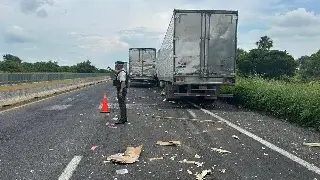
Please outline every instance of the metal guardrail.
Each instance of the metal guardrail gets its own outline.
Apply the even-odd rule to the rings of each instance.
[[[95,77],[108,76],[111,74],[107,73],[0,73],[0,84],[7,84],[26,83],[34,82],[47,81],[62,80],[67,79],[86,78],[91,77]]]

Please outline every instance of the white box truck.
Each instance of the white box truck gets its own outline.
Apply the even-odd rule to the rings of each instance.
[[[166,99],[173,99],[186,96],[197,97],[208,97],[211,99],[215,99],[220,96],[232,96],[232,94],[220,94],[220,89],[221,85],[235,85],[235,69],[237,42],[237,33],[238,11],[218,10],[182,10],[174,9],[170,23],[160,48],[157,55],[156,69],[160,87],[164,88]]]
[[[129,84],[135,83],[144,84],[149,84],[156,85],[157,81],[155,65],[156,59],[156,49],[154,48],[130,48],[129,51]]]

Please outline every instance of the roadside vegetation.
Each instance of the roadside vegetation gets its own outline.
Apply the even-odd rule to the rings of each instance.
[[[23,62],[19,57],[9,54],[4,54],[2,62],[0,59],[0,73],[31,73],[35,72],[40,73],[90,73],[109,73],[109,71],[105,69],[98,69],[98,68],[91,64],[90,60],[84,61],[71,66],[61,66],[55,61],[51,61],[51,60],[47,62],[43,61],[33,63],[27,62]]]
[[[234,87],[223,87],[221,92],[228,93],[234,93],[234,97],[233,102],[255,110],[262,111],[280,118],[305,126],[320,129],[320,50],[309,56],[303,56],[295,60],[292,56],[285,51],[275,50],[269,50],[273,47],[273,42],[270,37],[265,36],[256,42],[257,48],[249,51],[248,52],[238,48],[237,67],[237,85]]]

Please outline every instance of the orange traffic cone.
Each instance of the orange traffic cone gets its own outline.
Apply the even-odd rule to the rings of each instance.
[[[102,102],[102,106],[101,113],[110,113],[109,108],[108,102],[107,95],[108,94],[104,93],[104,97]]]

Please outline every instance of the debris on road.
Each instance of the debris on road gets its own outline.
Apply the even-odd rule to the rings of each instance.
[[[163,157],[157,157],[153,158],[149,158],[150,161],[159,160],[163,160]]]
[[[117,172],[115,173],[119,174],[124,175],[122,174],[127,174],[128,172],[128,170],[126,169],[120,169],[115,171]]]
[[[302,144],[310,147],[320,147],[320,143],[304,143]]]
[[[166,141],[168,142],[161,141],[157,141],[156,145],[157,143],[157,145],[166,146],[178,146],[176,145],[180,146],[181,144],[181,142],[179,141]]]
[[[193,164],[197,165],[197,167],[200,167],[205,163],[203,162],[189,161],[185,159],[183,161],[179,161],[180,163]]]
[[[98,146],[93,146],[92,145],[91,150],[95,150],[97,147]]]
[[[197,153],[195,156],[195,158],[199,159],[200,158],[201,158]]]
[[[217,148],[211,148],[211,150],[215,151],[221,154],[228,153],[232,153],[229,151]]]
[[[222,173],[225,173],[226,171],[226,169],[225,169],[218,170]]]
[[[192,175],[193,173],[189,170],[187,170],[188,174]]]
[[[224,128],[217,128],[218,131],[219,129],[219,131],[223,129]]]
[[[196,179],[199,180],[203,180],[205,176],[211,173],[211,170],[203,170],[201,174],[196,174]]]
[[[239,137],[235,135],[232,135],[233,138],[238,139],[239,139]]]
[[[125,164],[131,164],[137,161],[139,157],[142,150],[142,145],[141,145],[137,147],[127,147],[125,152],[124,153],[120,153],[113,155],[110,156],[106,159],[109,161]]]

